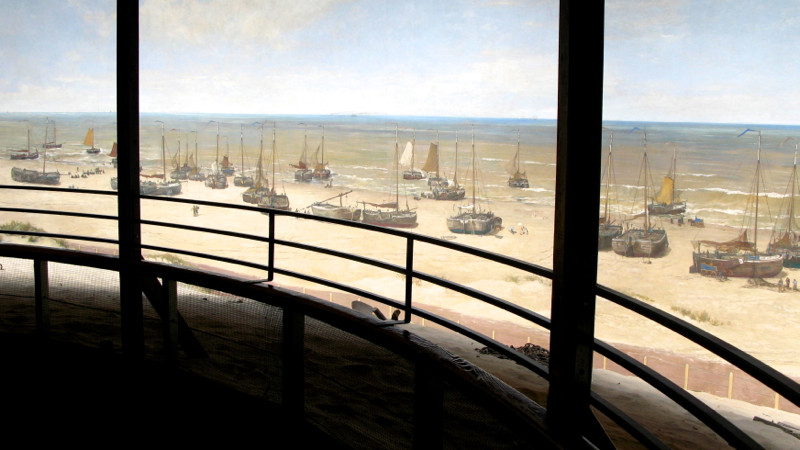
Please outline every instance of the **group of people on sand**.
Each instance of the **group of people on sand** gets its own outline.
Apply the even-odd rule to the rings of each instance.
[[[779,292],[783,292],[785,290],[790,290],[790,281],[791,283],[791,289],[795,291],[797,291],[798,290],[797,285],[797,281],[796,279],[792,280],[788,277],[787,276],[785,280],[780,280],[779,278],[778,284]]]
[[[509,227],[509,232],[513,235],[518,233],[522,235],[527,235],[528,233],[528,229],[521,223],[519,223],[515,226],[513,226]]]

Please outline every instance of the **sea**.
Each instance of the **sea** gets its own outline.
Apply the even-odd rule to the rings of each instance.
[[[305,148],[311,162],[317,153],[334,173],[333,182],[337,187],[392,192],[396,189],[396,155],[411,143],[414,150],[414,168],[421,169],[433,141],[439,144],[441,174],[462,184],[482,202],[512,202],[535,206],[553,206],[555,190],[556,120],[530,119],[337,115],[286,115],[172,114],[144,113],[140,116],[142,173],[168,171],[176,161],[185,161],[187,153],[199,155],[198,163],[206,172],[226,155],[237,168],[253,173],[261,152],[268,177],[275,173],[276,186],[294,182],[292,164],[297,164]],[[687,202],[686,217],[703,219],[705,223],[741,227],[750,225],[758,189],[758,229],[771,230],[781,219],[782,211],[791,191],[789,182],[800,137],[800,126],[753,124],[683,123],[607,121],[594,149],[586,149],[587,158],[602,156],[604,177],[608,173],[608,199],[612,213],[619,221],[632,220],[644,210],[645,185],[649,196],[661,189],[661,181],[675,162],[675,187],[680,199]],[[28,129],[31,133],[31,145],[40,148],[46,137],[52,139],[54,131],[63,148],[48,150],[45,159],[78,166],[97,167],[112,166],[108,154],[116,138],[116,114],[110,113],[0,113],[0,152],[26,147]],[[522,189],[508,187],[509,166],[519,148],[521,169],[525,171],[531,187]],[[425,182],[399,180],[400,194],[420,195],[429,189]],[[103,149],[99,155],[86,154],[84,139],[88,129],[93,129],[96,145]],[[587,204],[596,203],[599,210],[606,200],[604,187],[600,199],[586,199]],[[611,170],[607,170],[609,151],[611,155]]]

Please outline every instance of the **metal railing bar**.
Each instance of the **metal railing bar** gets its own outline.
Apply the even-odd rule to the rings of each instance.
[[[247,261],[204,253],[165,247],[142,244],[142,249],[146,249],[168,253],[175,253],[223,262],[268,271],[270,268],[264,265]]]
[[[597,290],[599,295],[627,309],[653,321],[681,335],[703,347],[741,369],[794,404],[800,407],[800,384],[778,371],[750,355],[717,337],[676,317],[638,300],[606,287],[598,285]]]
[[[178,224],[142,219],[140,222],[142,225],[146,225],[180,229],[190,231],[202,232],[233,237],[264,242],[268,242],[270,238],[261,236],[238,232],[226,230],[213,229],[209,228],[190,225]]]
[[[618,408],[593,391],[590,400],[592,406],[609,418],[640,443],[645,444],[646,448],[667,450],[671,448],[644,427]]]
[[[534,312],[502,299],[463,285],[445,280],[422,272],[415,272],[414,273],[415,277],[463,294],[497,307],[534,323],[546,329],[550,329],[550,319]]]
[[[405,273],[405,268],[402,266],[389,263],[357,255],[348,254],[340,251],[295,242],[276,239],[275,244],[328,255],[334,256],[368,265],[374,266],[379,268],[397,273]]]
[[[659,373],[606,343],[595,339],[594,347],[597,352],[613,361],[665,395],[706,425],[733,446],[753,449],[763,448],[748,435],[706,404]]]
[[[54,210],[28,209],[29,208],[12,208],[0,207],[0,211],[13,212],[31,214],[54,215],[96,219],[109,220],[118,220],[117,216],[106,215],[87,213],[73,212]]]

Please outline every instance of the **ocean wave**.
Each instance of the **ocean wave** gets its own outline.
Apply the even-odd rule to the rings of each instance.
[[[691,209],[693,214],[704,213],[720,214],[732,216],[740,216],[744,215],[747,211],[740,209],[731,209],[709,208],[699,208],[695,209]]]
[[[715,187],[711,187],[709,188],[699,188],[694,191],[699,192],[718,192],[722,193],[726,195],[735,195],[748,196],[752,194],[750,192],[746,192],[739,190],[728,189]],[[762,196],[770,198],[775,198],[779,199],[786,198],[788,195],[784,193],[768,192],[759,193],[760,198]],[[684,189],[684,191],[689,191],[689,189]]]
[[[683,174],[679,174],[680,176],[695,177],[712,177],[716,176],[715,174],[697,173],[687,173]]]

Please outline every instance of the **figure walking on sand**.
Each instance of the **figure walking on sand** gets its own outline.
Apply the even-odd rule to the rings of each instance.
[[[193,205],[192,208],[193,216],[196,217],[199,215],[199,206],[197,205]]]

